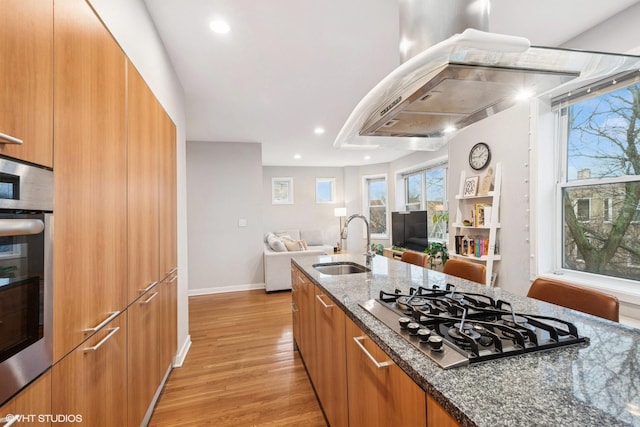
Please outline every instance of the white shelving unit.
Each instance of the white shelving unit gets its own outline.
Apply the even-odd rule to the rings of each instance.
[[[486,264],[486,278],[485,283],[489,286],[493,286],[494,282],[494,262],[500,260],[501,256],[496,251],[497,233],[500,228],[499,217],[501,182],[501,163],[496,163],[494,167],[493,184],[493,190],[485,194],[470,196],[463,196],[464,192],[465,181],[467,178],[465,170],[461,171],[459,191],[456,197],[456,212],[455,221],[451,225],[451,230],[450,234],[455,237],[456,235],[488,237],[488,253],[480,257],[468,254],[456,254],[454,240],[454,249],[449,251],[449,258],[459,258],[476,262],[481,262]],[[464,217],[463,212],[470,212],[475,209],[476,203],[486,203],[491,205],[491,216],[489,219],[489,225],[478,226],[472,225],[464,225],[464,220],[469,218]],[[482,175],[478,181],[482,182]],[[480,183],[477,187],[481,187]]]

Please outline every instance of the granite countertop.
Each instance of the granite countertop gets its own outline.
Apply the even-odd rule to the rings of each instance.
[[[371,272],[332,276],[319,273],[312,265],[319,262],[349,261],[365,265],[364,255],[343,254],[294,259],[294,263],[299,267],[343,309],[347,315],[362,329],[419,385],[430,394],[464,426],[564,426],[640,426],[640,330],[561,307],[509,293],[498,288],[489,288],[451,276],[380,256],[373,257]],[[379,297],[380,289],[392,293],[396,288],[406,293],[410,287],[439,285],[444,287],[447,283],[455,284],[456,290],[476,292],[511,302],[516,312],[554,316],[574,323],[582,336],[590,337],[589,343],[473,364],[468,366],[444,370],[357,304]]]

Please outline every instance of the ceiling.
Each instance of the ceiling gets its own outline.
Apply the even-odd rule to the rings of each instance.
[[[261,142],[264,165],[296,166],[336,166],[361,165],[391,161],[409,153],[402,150],[338,150],[333,148],[333,141],[352,110],[364,95],[387,74],[399,65],[397,0],[262,0],[144,0],[154,21],[185,92],[187,141]],[[541,0],[535,1],[491,0],[490,31],[527,37],[535,46],[558,46],[630,6],[639,0]],[[215,18],[224,18],[230,25],[232,31],[223,35],[212,32],[208,24]],[[326,130],[323,134],[315,134],[314,129],[320,126]]]

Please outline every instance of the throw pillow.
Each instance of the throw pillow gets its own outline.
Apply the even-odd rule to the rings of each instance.
[[[269,237],[268,243],[272,250],[276,252],[287,252],[287,249],[282,240],[274,235],[273,235]]]
[[[298,241],[288,238],[283,238],[282,240],[284,244],[288,251],[301,251],[305,250],[304,245],[303,247],[302,241]]]

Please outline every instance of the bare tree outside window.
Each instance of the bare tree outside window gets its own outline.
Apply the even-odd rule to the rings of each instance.
[[[640,222],[636,220],[640,198],[640,85],[635,84],[571,105],[568,110],[567,165],[567,182],[561,185],[563,198],[563,237],[564,243],[563,268],[636,280],[640,279],[640,264],[630,263],[629,259],[640,259]]]

